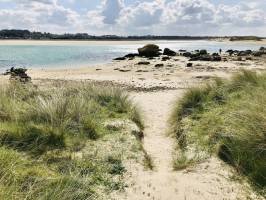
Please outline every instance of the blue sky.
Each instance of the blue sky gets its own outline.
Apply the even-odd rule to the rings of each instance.
[[[0,29],[12,28],[27,29],[38,31],[46,31],[58,33],[71,32],[86,32],[90,34],[100,35],[105,34],[130,35],[145,35],[149,34],[158,35],[255,35],[266,36],[266,0],[165,0],[0,0]]]

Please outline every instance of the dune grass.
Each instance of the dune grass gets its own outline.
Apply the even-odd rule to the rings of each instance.
[[[110,192],[124,187],[122,177],[125,170],[123,163],[125,157],[134,157],[130,149],[137,148],[141,149],[141,145],[133,135],[127,135],[121,131],[110,130],[103,125],[105,121],[114,119],[129,120],[133,121],[142,129],[143,125],[140,113],[123,91],[113,88],[100,88],[96,86],[83,83],[59,84],[46,88],[37,87],[30,84],[21,84],[13,82],[7,85],[0,85],[0,199],[51,199],[55,200],[88,199],[102,199]]]
[[[231,165],[241,174],[246,176],[256,186],[265,192],[266,180],[266,109],[265,105],[266,101],[266,74],[259,75],[254,72],[248,71],[243,71],[237,74],[230,80],[217,79],[213,82],[201,87],[193,88],[186,92],[183,98],[177,102],[170,119],[171,132],[176,136],[182,155],[179,160],[175,160],[176,168],[182,168],[198,160],[200,152],[207,152],[207,155],[215,154],[219,156],[222,160]],[[191,156],[191,152],[194,152],[194,156]]]

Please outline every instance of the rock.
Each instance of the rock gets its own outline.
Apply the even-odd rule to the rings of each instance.
[[[266,54],[266,47],[260,47],[259,52],[262,52],[262,54]]]
[[[202,79],[207,80],[212,78],[214,77],[210,76],[206,75],[202,76],[198,75],[200,76],[195,76],[196,79]]]
[[[186,57],[191,57],[192,55],[192,53],[190,52],[185,52],[180,54],[183,56]]]
[[[193,63],[187,63],[186,67],[193,67]]]
[[[247,50],[245,51],[239,51],[237,55],[238,56],[248,56],[253,53],[252,52],[251,50]]]
[[[135,53],[131,53],[124,56],[126,58],[133,58],[138,56],[140,55]]]
[[[147,70],[143,70],[141,69],[136,71],[137,73],[142,72],[150,72]]]
[[[231,57],[234,53],[234,50],[230,49],[225,52],[228,53]]]
[[[136,64],[141,65],[149,65],[151,63],[146,61],[145,61],[141,61]]]
[[[124,72],[130,72],[132,70],[126,69],[120,69],[117,71]]]
[[[237,61],[242,61],[242,57],[238,56],[240,57],[237,57]]]
[[[162,61],[165,61],[170,60],[170,57],[166,56],[164,56],[163,58],[162,56]]]
[[[162,50],[159,48],[160,47],[154,44],[148,44],[143,47],[138,49],[138,51],[140,56],[149,57],[156,57],[162,54],[159,52]]]
[[[212,61],[217,62],[222,61],[222,60],[221,56],[217,55],[219,56],[214,56],[212,57]]]
[[[253,56],[258,57],[262,56],[264,53],[261,51],[254,51],[252,54]]]
[[[176,52],[168,48],[165,48],[163,54],[163,55],[172,56],[176,56]]]
[[[199,51],[199,54],[202,55],[207,55],[208,54],[207,50],[203,49]]]
[[[164,64],[157,64],[156,63],[155,68],[160,68],[164,66]]]
[[[9,71],[8,69],[4,74],[5,75],[10,75],[10,80],[17,80],[24,83],[31,81],[31,77],[27,75],[26,71],[28,70],[24,68],[16,68],[12,67]]]
[[[221,56],[217,56],[205,55],[199,55],[201,56],[191,57],[192,58],[188,61],[220,61],[222,60]]]
[[[119,57],[112,60],[119,61],[126,60],[126,57]]]

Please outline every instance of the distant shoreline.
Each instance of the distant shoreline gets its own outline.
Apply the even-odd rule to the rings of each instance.
[[[152,40],[153,39],[145,40],[53,40],[55,39],[47,40],[40,40],[20,39],[0,39],[0,46],[3,45],[26,45],[30,44],[37,45],[58,45],[58,43],[66,45],[77,45],[75,44],[84,45],[128,45],[132,44],[139,45],[143,45],[149,43],[162,43],[166,42],[191,41],[211,41],[229,43],[242,43],[251,44],[266,45],[266,39],[262,39],[261,41],[246,40],[236,41],[231,41],[228,39],[222,39],[218,38],[220,39],[211,39],[191,40],[165,40],[167,39],[161,40],[156,39]]]

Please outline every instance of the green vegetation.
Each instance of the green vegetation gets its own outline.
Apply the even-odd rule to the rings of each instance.
[[[254,72],[248,71],[243,71],[236,75],[230,80],[225,80],[217,79],[211,83],[201,87],[193,88],[186,92],[183,98],[177,102],[176,106],[170,120],[171,128],[172,133],[176,136],[181,152],[178,160],[175,161],[175,168],[180,169],[199,161],[203,158],[212,154],[216,154],[223,160],[234,167],[239,173],[244,175],[255,185],[259,188],[265,191],[266,181],[266,109],[265,105],[266,99],[266,74],[259,75]]]
[[[122,189],[124,185],[122,178],[126,170],[123,161],[127,159],[137,159],[137,154],[142,148],[141,144],[126,126],[115,130],[109,129],[103,124],[107,121],[117,120],[134,121],[142,130],[143,126],[140,114],[124,92],[113,88],[102,88],[83,83],[71,83],[53,84],[45,88],[38,87],[28,84],[11,83],[0,88],[0,199],[54,199],[66,200],[77,199],[104,199],[111,191]]]
[[[230,41],[239,41],[248,40],[259,41],[263,40],[259,37],[255,36],[235,36],[233,37],[232,38],[231,36]]]

